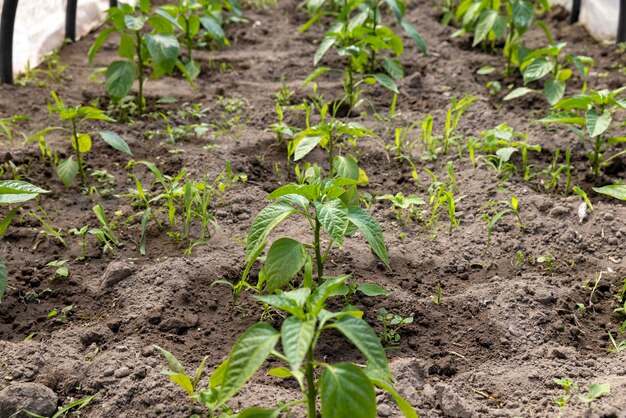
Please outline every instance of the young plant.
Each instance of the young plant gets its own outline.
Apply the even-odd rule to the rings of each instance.
[[[90,106],[68,106],[55,92],[50,91],[55,104],[49,103],[48,108],[51,113],[56,113],[60,122],[70,126],[48,127],[32,136],[29,141],[43,137],[51,131],[61,131],[69,134],[69,139],[75,152],[76,162],[72,157],[60,161],[57,167],[57,174],[67,188],[72,183],[76,175],[80,176],[83,187],[88,188],[88,181],[85,171],[84,154],[92,149],[92,138],[93,132],[82,132],[83,123],[90,120],[97,120],[109,122],[114,122],[114,120],[105,115],[104,111]],[[131,155],[133,155],[127,143],[118,135],[110,131],[99,131],[97,133],[103,141],[118,151]]]
[[[120,247],[122,245],[113,230],[114,228],[108,221],[106,217],[105,211],[102,205],[98,204],[92,208],[93,211],[100,224],[100,228],[90,228],[88,232],[96,237],[102,246],[104,254],[108,251],[113,252],[116,247]]]
[[[113,25],[102,31],[89,51],[89,62],[92,63],[95,55],[101,48],[112,33],[117,33],[120,38],[118,54],[121,59],[113,62],[107,67],[105,74],[105,88],[114,102],[118,102],[128,95],[134,83],[138,81],[138,93],[136,99],[137,109],[140,116],[144,114],[146,104],[144,96],[144,84],[150,68],[153,78],[159,78],[164,75],[173,73],[174,68],[178,68],[193,86],[192,78],[184,65],[179,59],[180,45],[174,33],[175,29],[183,29],[176,20],[167,13],[152,13],[151,7],[151,0],[139,0],[135,7],[127,3],[119,3],[118,7],[109,8],[107,22]],[[151,26],[152,30],[146,34],[146,26]]]
[[[279,331],[268,323],[260,322],[248,328],[235,344],[229,356],[211,375],[208,389],[197,389],[198,378],[185,375],[183,366],[169,353],[165,354],[170,368],[164,373],[186,390],[190,397],[208,408],[209,416],[234,417],[233,411],[226,404],[253,376],[270,356],[284,362],[286,367],[275,367],[268,373],[275,377],[295,379],[303,395],[302,399],[282,404],[273,409],[253,407],[239,412],[238,417],[250,417],[254,416],[275,417],[297,405],[305,404],[308,418],[319,417],[318,403],[321,407],[321,416],[326,418],[361,417],[376,417],[376,387],[390,394],[394,399],[405,417],[416,418],[417,414],[410,404],[399,395],[393,386],[392,377],[383,347],[371,327],[362,318],[363,312],[354,309],[332,312],[325,309],[327,299],[349,277],[345,275],[328,279],[313,291],[306,287],[274,295],[255,297],[274,309],[284,311],[287,315]],[[323,332],[329,330],[339,331],[368,359],[364,368],[348,362],[330,364],[315,358],[315,349]],[[283,353],[275,349],[280,340]]]
[[[268,198],[275,201],[259,212],[253,221],[246,238],[246,268],[240,281],[234,288],[236,297],[244,286],[251,287],[246,281],[250,269],[268,244],[268,236],[281,223],[296,214],[307,221],[312,239],[311,243],[304,243],[292,238],[284,237],[275,240],[268,250],[256,289],[260,291],[264,283],[269,293],[281,289],[303,271],[303,287],[313,289],[325,282],[324,268],[333,247],[343,247],[345,238],[359,229],[372,250],[388,269],[390,263],[381,228],[377,221],[367,212],[359,207],[359,198],[356,188],[356,181],[344,178],[325,180],[316,177],[310,183],[301,185],[291,184],[281,187],[270,194]],[[328,244],[324,247],[322,231],[328,236]]]
[[[553,107],[555,113],[538,121],[545,124],[564,124],[570,127],[582,141],[587,137],[593,150],[587,155],[591,163],[591,169],[595,177],[599,177],[603,167],[608,165],[612,160],[626,153],[626,149],[607,157],[605,155],[611,146],[626,142],[626,137],[610,135],[612,131],[624,125],[620,122],[615,124],[614,116],[618,115],[620,110],[626,108],[626,99],[616,99],[626,88],[626,86],[613,91],[603,90],[598,91],[592,90],[585,94],[580,94],[560,100]]]
[[[420,216],[422,210],[420,206],[427,204],[423,199],[415,195],[404,196],[402,192],[398,192],[395,196],[390,194],[386,194],[381,196],[377,196],[375,200],[383,200],[390,201],[396,211],[396,219],[403,222],[405,226],[413,219],[417,220]]]
[[[579,395],[579,399],[584,403],[586,403],[589,409],[591,409],[593,401],[609,394],[611,388],[610,383],[595,383],[590,385],[586,394]]]
[[[479,209],[479,211],[485,211],[482,217],[483,220],[487,221],[487,226],[488,240],[489,240],[497,223],[499,222],[501,218],[508,214],[514,214],[518,221],[517,227],[523,230],[524,226],[519,211],[519,201],[513,194],[510,201],[499,200],[488,202]]]
[[[383,328],[379,337],[382,344],[398,344],[401,338],[399,330],[414,322],[414,316],[404,317],[389,312],[384,308],[380,308],[376,319],[381,323]]]
[[[560,407],[561,411],[564,411],[566,406],[570,399],[572,390],[577,390],[578,388],[577,384],[573,381],[565,377],[560,379],[554,379],[554,383],[562,387],[565,392],[565,395],[559,397],[554,400],[556,404]]]
[[[12,146],[15,132],[15,129],[19,123],[30,119],[30,116],[18,115],[12,117],[4,118],[0,118],[0,136],[4,136],[10,143]]]
[[[28,201],[36,198],[41,194],[50,193],[48,191],[24,181],[6,180],[0,180],[0,206],[9,205],[16,205],[5,215],[0,220],[0,237],[2,237],[6,231],[12,220],[18,212],[22,204]]]

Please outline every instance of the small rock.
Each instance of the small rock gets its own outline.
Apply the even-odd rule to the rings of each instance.
[[[555,206],[551,211],[550,209],[549,215],[555,218],[563,218],[567,216],[570,212],[570,211],[571,210],[564,206]]]
[[[118,378],[123,378],[129,376],[131,372],[129,368],[124,366],[124,367],[119,368],[114,374],[114,377],[120,379]]]
[[[603,217],[604,220],[606,221],[610,221],[614,220],[614,215],[611,213],[605,213]]]
[[[116,261],[109,264],[102,276],[101,281],[101,289],[105,289],[111,287],[124,280],[131,276],[135,272],[134,266],[127,263],[121,262]]]
[[[0,391],[0,417],[6,417],[25,418],[30,416],[22,412],[18,415],[13,415],[18,411],[23,409],[36,414],[44,416],[52,416],[57,409],[58,397],[50,388],[41,384],[29,382],[27,383],[14,383]]]
[[[379,418],[380,417],[387,417],[392,416],[392,410],[391,406],[385,403],[384,404],[378,405],[377,410]]]
[[[194,314],[188,314],[178,317],[168,318],[159,325],[159,330],[163,332],[168,332],[180,335],[187,331],[189,329],[197,326],[198,322],[198,316]]]
[[[474,414],[472,409],[468,402],[461,397],[449,386],[439,382],[435,387],[440,407],[445,416],[459,418],[471,418]]]

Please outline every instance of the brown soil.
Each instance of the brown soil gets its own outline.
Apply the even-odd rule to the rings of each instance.
[[[592,413],[574,396],[563,416],[626,416],[626,352],[609,353],[608,331],[616,335],[621,320],[614,312],[616,295],[626,274],[626,206],[593,193],[590,186],[625,178],[624,159],[614,164],[600,181],[588,177],[584,146],[568,130],[548,130],[530,122],[546,112],[546,103],[537,96],[507,103],[489,95],[483,84],[500,76],[476,76],[475,71],[486,63],[503,68],[502,54],[470,49],[468,39],[450,39],[455,29],[441,25],[435,6],[412,3],[408,15],[425,37],[430,52],[424,58],[411,46],[403,57],[407,77],[402,83],[395,123],[375,122],[371,111],[355,118],[389,141],[393,129],[433,114],[436,132],[441,132],[450,98],[471,94],[479,96],[458,129],[468,137],[506,121],[544,149],[530,155],[536,171],[547,167],[556,148],[573,147],[574,181],[591,195],[595,210],[580,224],[577,216],[580,198],[559,193],[545,191],[541,175],[525,183],[519,173],[502,182],[482,160],[474,169],[466,155],[453,159],[461,200],[456,208],[461,227],[450,231],[444,214],[435,239],[421,221],[399,225],[387,204],[373,203],[370,210],[382,224],[393,267],[387,272],[358,236],[347,240],[344,250],[333,252],[328,273],[352,272],[356,282],[377,282],[392,293],[388,298],[355,297],[353,302],[365,311],[365,318],[380,331],[376,316],[380,307],[416,320],[400,331],[401,341],[389,354],[399,389],[423,416],[555,416],[560,412],[552,400],[563,393],[552,379],[567,376],[584,388],[595,382],[611,382],[611,394],[594,403]],[[209,110],[196,122],[216,123],[223,119],[217,96],[236,97],[246,100],[239,124],[216,138],[206,135],[169,144],[163,134],[147,139],[143,132],[166,128],[162,119],[146,117],[131,124],[94,124],[93,130],[107,128],[124,136],[137,159],[155,162],[165,174],[175,175],[185,168],[193,179],[217,175],[229,160],[234,171],[247,173],[248,182],[234,185],[212,206],[221,229],[188,257],[172,238],[152,225],[148,232],[146,257],[139,254],[139,220],[124,221],[134,213],[127,197],[91,197],[74,186],[65,189],[49,165],[42,164],[37,143],[0,143],[3,162],[22,166],[26,178],[52,192],[39,200],[54,228],[66,233],[72,228],[99,224],[90,208],[102,202],[124,245],[114,253],[103,254],[96,239],[89,235],[87,259],[78,261],[80,239],[67,235],[67,248],[52,238],[42,239],[40,225],[30,217],[14,221],[2,240],[0,257],[6,261],[11,279],[0,312],[0,390],[13,382],[41,382],[59,394],[61,401],[99,392],[84,417],[185,417],[193,413],[182,391],[160,373],[165,362],[150,345],[167,347],[192,371],[205,354],[209,372],[223,359],[238,336],[261,316],[261,308],[246,295],[234,305],[229,287],[211,284],[217,279],[237,281],[244,268],[242,239],[269,191],[288,181],[284,150],[277,148],[267,127],[275,121],[273,98],[283,74],[301,102],[311,91],[298,87],[312,70],[312,57],[322,33],[319,27],[302,34],[296,30],[307,18],[290,0],[276,9],[246,12],[249,24],[228,27],[232,48],[196,54],[204,69],[193,92],[180,77],[148,82],[146,89],[151,110],[176,110],[183,102],[200,103]],[[46,106],[51,87],[70,103],[106,102],[102,86],[87,80],[93,69],[87,62],[87,52],[94,39],[94,34],[60,51],[72,80],[44,88],[0,86],[0,115],[26,114],[32,117],[19,128],[29,134],[53,123]],[[364,191],[376,195],[399,192],[427,197],[428,168],[444,179],[446,159],[420,164],[421,188],[412,183],[409,166],[396,162],[378,141],[359,143],[359,160],[371,183]],[[571,52],[593,56],[597,62],[590,77],[591,88],[617,88],[625,82],[613,64],[623,62],[613,46],[594,42],[581,27],[567,24],[567,14],[558,10],[546,18],[557,40],[568,42]],[[231,406],[270,405],[297,397],[296,385],[258,374]],[[105,169],[114,176],[113,195],[124,194],[133,185],[125,169],[126,157],[97,140],[86,158],[90,170]],[[525,229],[519,229],[513,216],[501,219],[489,241],[480,208],[490,200],[508,198],[498,185],[518,196]],[[360,361],[348,343],[331,336],[320,347],[319,356]],[[378,87],[365,94],[381,115],[386,115],[392,94]],[[116,44],[112,39],[96,58],[95,67],[104,66],[115,58]],[[329,101],[340,92],[340,80],[327,77],[319,85]],[[70,278],[55,278],[48,261],[69,260]],[[47,142],[65,158],[71,151],[67,140],[51,133]],[[390,398],[379,396],[379,416],[399,416]],[[518,251],[531,258],[552,255],[555,263],[515,263]],[[47,318],[50,311],[72,305],[68,319]],[[443,301],[439,306],[430,301],[438,281],[443,288]],[[280,232],[296,237],[303,232],[296,223],[285,225]],[[595,293],[583,285],[604,271]],[[310,160],[325,165],[324,154],[313,153]],[[177,103],[159,104],[158,97],[176,97]],[[290,113],[290,122],[303,126],[303,117]],[[588,306],[585,314],[576,309],[579,302]],[[501,80],[504,87],[520,79]],[[20,213],[36,208],[28,203]],[[542,42],[538,32],[532,42]]]

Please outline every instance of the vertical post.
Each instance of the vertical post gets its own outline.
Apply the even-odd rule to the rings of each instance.
[[[111,8],[113,8],[118,6],[118,1],[116,0],[109,0],[110,9]]]
[[[18,0],[5,0],[4,2],[0,19],[0,83],[13,84],[13,40],[15,17],[18,4]]]
[[[76,40],[76,20],[77,4],[77,0],[67,0],[66,12],[65,33],[65,38],[73,42]]]
[[[616,39],[616,43],[626,42],[626,0],[620,0],[619,18],[618,23],[618,27]]]
[[[573,24],[578,22],[579,20],[580,13],[581,3],[582,0],[573,0],[572,3],[572,7],[570,21]]]

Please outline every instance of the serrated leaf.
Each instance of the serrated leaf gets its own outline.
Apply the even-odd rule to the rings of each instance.
[[[377,73],[373,75],[373,76],[376,81],[384,87],[391,91],[395,93],[399,93],[398,89],[392,78],[385,74],[379,73]]]
[[[267,237],[273,228],[297,211],[289,204],[282,202],[277,202],[267,206],[260,211],[255,218],[248,232],[246,243],[246,263],[250,263],[252,255],[256,253],[260,247],[264,245]]]
[[[348,209],[342,201],[338,199],[334,199],[322,204],[316,201],[315,205],[317,212],[317,216],[323,228],[330,237],[341,246],[343,243],[344,236],[349,222],[348,217]]]
[[[587,111],[585,115],[586,123],[586,127],[589,134],[592,138],[596,137],[604,133],[609,127],[611,123],[612,119],[612,115],[608,110],[604,110],[602,114],[599,116],[595,108],[592,108]]]
[[[109,65],[105,73],[105,87],[110,96],[115,100],[119,100],[127,96],[132,87],[137,77],[136,69],[134,65],[127,61],[115,61]]]
[[[386,247],[384,241],[381,228],[377,221],[367,212],[358,207],[350,207],[348,213],[349,220],[362,232],[373,251],[384,264],[388,268],[390,268],[390,263]]]
[[[277,344],[281,334],[268,323],[258,323],[248,328],[235,344],[229,357],[228,363],[218,397],[217,405],[227,401],[237,393],[263,364]]]
[[[626,201],[626,185],[609,185],[601,187],[594,187],[593,190],[598,193],[613,197],[620,200]]]
[[[503,99],[505,101],[513,100],[523,96],[529,93],[535,92],[535,90],[530,88],[524,87],[517,87],[507,94]]]
[[[57,167],[57,173],[59,177],[66,187],[70,185],[78,173],[79,169],[78,162],[74,161],[72,155],[68,159],[60,161]]]
[[[336,363],[338,364],[326,366],[320,380],[320,395],[322,410],[322,416],[325,418],[376,418],[376,397],[373,385],[369,379],[360,368],[350,363]]]
[[[386,374],[390,374],[387,357],[378,337],[371,327],[362,319],[348,315],[342,317],[330,325],[330,327],[339,330],[350,342],[356,346],[359,350],[368,360],[368,366],[375,368]]]
[[[132,156],[132,152],[125,140],[115,133],[110,131],[100,131],[99,134],[103,140],[113,148],[117,150]]]
[[[283,287],[293,279],[303,267],[306,260],[307,252],[303,244],[290,238],[280,238],[273,243],[268,252],[263,269],[266,276],[268,292],[272,292]]]
[[[316,319],[301,319],[291,316],[284,320],[281,330],[281,340],[284,353],[288,360],[292,371],[298,371],[309,349],[311,343],[315,334],[315,329]]]
[[[0,180],[0,204],[10,204],[21,203],[32,199],[43,193],[49,193],[49,191],[24,181],[12,180]]]

